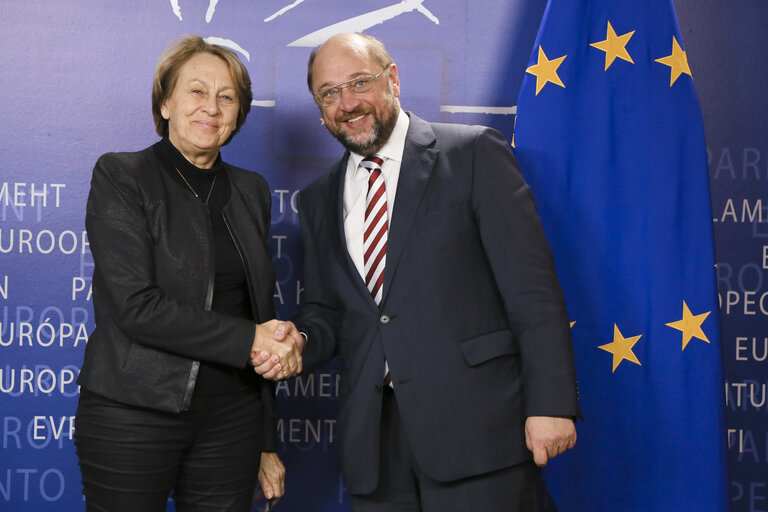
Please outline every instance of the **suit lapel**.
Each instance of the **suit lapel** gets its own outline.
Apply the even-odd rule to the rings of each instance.
[[[415,214],[427,187],[428,182],[437,160],[439,151],[433,148],[436,139],[430,124],[410,113],[410,123],[406,139],[391,222],[388,234],[385,276],[382,305],[385,303],[394,278],[402,251]]]

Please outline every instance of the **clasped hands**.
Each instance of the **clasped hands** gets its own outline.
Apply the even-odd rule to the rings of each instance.
[[[301,354],[304,344],[304,339],[292,322],[285,322],[274,319],[256,326],[253,343],[250,355],[250,364],[254,367],[254,371],[266,379],[279,380],[291,377],[300,373],[303,367]]]

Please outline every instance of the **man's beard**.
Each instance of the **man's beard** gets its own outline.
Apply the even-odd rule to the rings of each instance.
[[[373,125],[371,130],[363,141],[358,141],[339,127],[344,121],[337,121],[337,127],[335,131],[329,130],[334,137],[349,151],[366,157],[374,154],[378,151],[385,145],[392,133],[397,121],[399,110],[395,101],[392,101],[387,107],[382,119],[376,116],[375,110],[368,112],[362,109],[358,109],[345,115],[345,119],[350,119],[367,113],[373,116]]]

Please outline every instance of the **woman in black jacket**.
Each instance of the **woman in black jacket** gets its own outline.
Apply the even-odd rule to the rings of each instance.
[[[89,340],[79,380],[81,392],[77,414],[75,440],[88,510],[145,512],[164,511],[170,494],[179,510],[250,511],[257,477],[266,496],[274,501],[282,495],[284,469],[278,457],[273,385],[255,372],[251,365],[272,367],[264,376],[281,379],[301,371],[301,358],[295,343],[302,341],[293,324],[275,321],[272,302],[275,280],[267,238],[270,221],[271,193],[262,176],[224,163],[219,152],[244,123],[252,98],[247,70],[231,50],[207,43],[198,36],[184,36],[169,47],[158,60],[153,86],[152,110],[160,142],[137,153],[105,153],[95,165],[87,206],[86,225],[94,261],[93,292],[96,327]],[[287,334],[283,343],[270,338],[276,331]]]

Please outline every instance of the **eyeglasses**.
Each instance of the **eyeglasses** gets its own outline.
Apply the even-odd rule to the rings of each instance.
[[[315,97],[317,101],[320,105],[325,107],[333,105],[340,101],[342,89],[346,88],[356,95],[368,93],[372,89],[376,79],[391,67],[388,66],[376,75],[366,75],[358,77],[352,79],[321,90]]]

